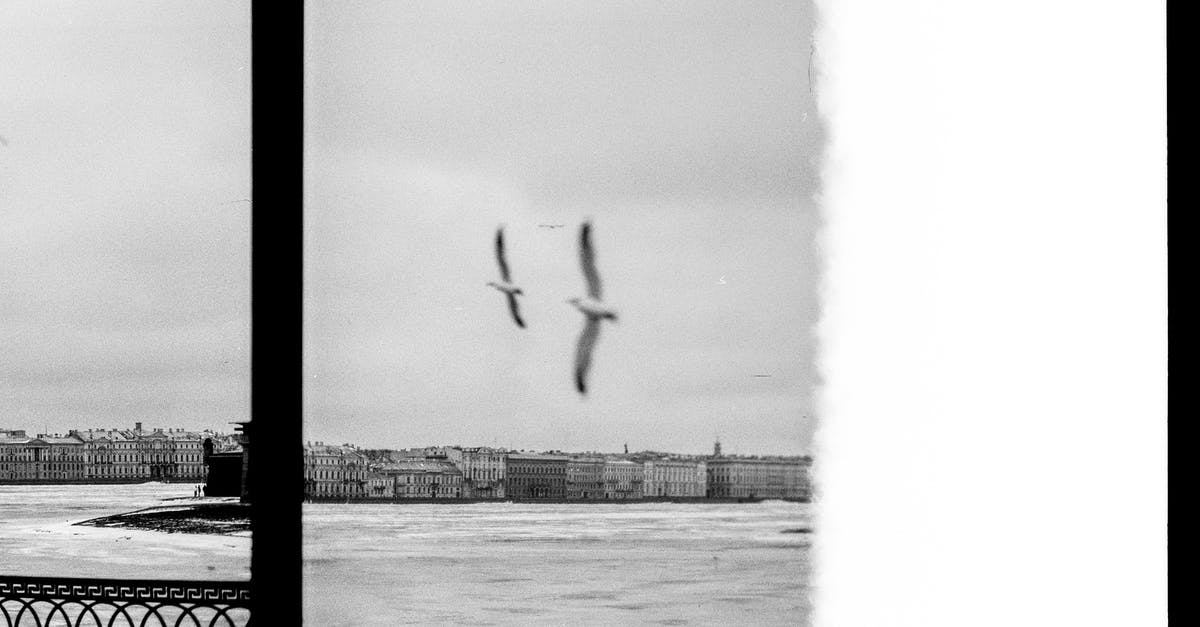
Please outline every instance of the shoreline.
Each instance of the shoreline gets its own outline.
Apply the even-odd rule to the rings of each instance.
[[[251,529],[250,504],[242,502],[235,497],[199,497],[181,496],[164,498],[160,505],[74,522],[69,525],[111,529],[124,529],[188,534],[249,537]],[[349,505],[372,504],[395,505],[464,505],[509,503],[513,504],[580,505],[584,506],[610,504],[628,505],[662,503],[694,505],[760,504],[766,502],[811,503],[811,499],[795,498],[722,497],[655,497],[635,499],[498,498],[440,498],[308,497],[302,501],[307,504],[328,504]],[[810,531],[796,529],[790,533],[805,533]]]
[[[100,517],[72,523],[73,526],[85,526],[114,529],[130,529],[176,533],[234,536],[248,535],[251,529],[249,504],[237,502],[223,501],[214,503],[191,503],[150,507],[119,514]]]
[[[414,498],[394,497],[390,498],[372,497],[306,497],[303,502],[315,504],[472,504],[487,503],[595,505],[606,504],[670,503],[683,504],[752,504],[773,501],[796,503],[810,503],[811,499],[796,498],[750,497],[660,497],[617,499],[516,498]]]
[[[0,480],[0,486],[30,485],[35,486],[60,485],[134,485],[158,483],[163,484],[180,484],[203,485],[205,479],[191,479],[167,478],[153,479],[146,478],[108,479],[91,478],[89,479],[64,479],[42,480]]]

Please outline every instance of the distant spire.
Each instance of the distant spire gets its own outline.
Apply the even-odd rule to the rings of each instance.
[[[721,452],[721,444],[718,437],[714,443],[714,457],[721,457],[722,453]]]
[[[629,453],[628,446],[628,445],[626,442],[624,445],[624,453],[627,454]]]

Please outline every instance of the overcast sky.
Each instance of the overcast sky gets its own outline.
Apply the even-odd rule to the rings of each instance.
[[[451,444],[614,451],[621,448],[705,452],[719,433],[727,453],[790,453],[808,452],[814,420],[817,283],[820,267],[816,173],[823,139],[808,81],[813,15],[809,2],[372,2],[309,2],[306,23],[306,336],[305,439],[385,447]],[[622,316],[600,332],[586,399],[573,390],[572,360],[584,317],[563,301],[585,292],[576,249],[579,223],[590,216],[607,300]],[[499,224],[505,224],[513,280],[524,288],[525,330],[512,324],[503,295],[484,284],[499,277],[491,242]]]
[[[35,0],[0,3],[0,217],[0,338],[0,427],[64,433],[71,428],[134,426],[232,429],[227,422],[247,419],[249,403],[250,42],[248,1],[189,2],[178,0],[82,2]]]

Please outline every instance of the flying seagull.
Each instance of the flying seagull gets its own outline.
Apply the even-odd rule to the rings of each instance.
[[[586,394],[586,377],[590,366],[592,352],[598,336],[602,319],[617,320],[617,313],[602,303],[602,288],[601,281],[595,266],[595,257],[590,237],[591,223],[585,221],[580,230],[580,261],[587,285],[588,298],[573,298],[567,301],[586,316],[585,326],[578,340],[575,364],[575,380],[577,390],[582,394]]]
[[[503,228],[497,229],[495,244],[497,259],[501,275],[502,283],[488,282],[487,285],[491,286],[504,293],[507,297],[510,311],[514,320],[519,327],[524,329],[525,325],[520,315],[516,298],[516,294],[524,294],[520,288],[511,283],[510,274],[505,255]]]

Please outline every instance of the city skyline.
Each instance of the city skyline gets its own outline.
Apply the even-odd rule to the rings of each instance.
[[[206,433],[231,434],[235,430],[231,427],[226,427],[227,430],[212,427],[188,428],[169,426],[157,427],[153,425],[146,426],[139,422],[129,426],[121,425],[82,425],[70,426],[60,431],[48,431],[41,429],[33,429],[20,424],[0,423],[0,434],[16,432],[22,432],[29,434],[42,434],[52,436],[64,436],[73,432],[106,431],[118,432],[123,431],[146,433]],[[32,435],[28,437],[37,437]]]
[[[535,448],[531,449],[509,443],[489,443],[465,442],[413,444],[409,443],[352,442],[343,440],[333,441],[317,440],[305,438],[305,445],[349,446],[362,450],[409,450],[443,448],[489,448],[517,452],[535,452],[546,453],[553,452],[610,454],[617,455],[656,452],[682,455],[701,456],[712,454],[714,445],[720,444],[724,455],[735,456],[793,456],[798,454],[763,451],[730,450],[728,444],[716,439],[708,443],[708,453],[689,450],[671,450],[647,446],[634,445],[627,454],[616,450],[590,449],[568,450],[561,447]],[[132,425],[80,425],[70,426],[60,431],[31,428],[27,425],[0,423],[0,436],[22,433],[25,438],[52,437],[64,437],[79,432],[135,432],[145,434],[206,433],[233,436],[236,430],[231,423],[223,427],[208,426],[188,429],[183,427],[146,425],[138,421]],[[614,448],[623,449],[629,446],[629,442],[622,442]]]
[[[711,457],[716,455],[711,444],[706,453],[702,452],[630,447],[628,452],[621,450],[612,451],[587,449],[541,448],[530,449],[522,447],[499,445],[487,445],[471,443],[436,444],[399,446],[380,446],[351,442],[338,442],[314,440],[305,440],[304,446],[319,446],[348,447],[362,451],[390,451],[394,452],[445,449],[485,449],[515,453],[545,454],[630,456],[655,453],[692,457]],[[812,457],[807,453],[781,453],[758,451],[729,451],[722,446],[720,456],[731,457]]]
[[[723,442],[710,442],[706,452],[660,449],[662,448],[629,446],[625,452],[626,442],[615,447],[620,450],[580,449],[568,449],[560,447],[540,448],[526,448],[522,446],[512,446],[501,443],[496,445],[464,442],[433,444],[381,445],[356,442],[313,440],[305,439],[304,446],[347,446],[359,450],[398,451],[408,451],[442,449],[487,449],[511,452],[549,454],[559,453],[568,454],[625,455],[633,455],[653,453],[699,457],[714,455],[714,444],[719,444],[722,456],[737,457],[795,457],[806,456],[811,457],[811,453],[781,453],[765,451],[730,450]]]

